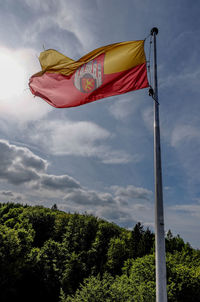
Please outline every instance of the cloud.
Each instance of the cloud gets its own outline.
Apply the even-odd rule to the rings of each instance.
[[[154,117],[153,106],[145,106],[147,107],[143,110],[142,115],[142,117],[146,127],[149,131],[149,133],[151,133],[152,135],[153,131],[153,125]]]
[[[71,55],[73,60],[75,57],[79,58],[82,49],[82,45],[79,39],[74,32],[66,28],[61,28],[54,17],[46,16],[41,18],[33,24],[32,28],[28,30],[26,39],[29,47],[37,48],[41,51],[43,51],[43,47],[46,49],[55,49],[70,57]]]
[[[177,123],[174,128],[171,132],[171,142],[170,140],[171,145],[174,149],[180,169],[182,169],[184,174],[187,175],[186,182],[188,187],[188,191],[198,192],[200,171],[199,159],[200,137],[199,126],[195,122],[195,118],[194,121],[189,124],[185,123]],[[195,190],[195,186],[197,186],[196,188]]]
[[[102,160],[102,163],[107,164],[126,164],[132,162],[138,162],[141,160],[141,156],[137,154],[133,155],[128,154],[126,151],[120,150],[112,150],[111,147],[107,146],[101,146],[97,149],[96,150],[96,156]]]
[[[152,196],[152,191],[146,189],[141,187],[136,187],[132,185],[128,185],[127,187],[115,186],[110,187],[113,189],[115,197],[119,200],[131,199],[135,199],[150,200],[150,199]]]
[[[152,192],[144,188],[136,187],[131,185],[126,187],[118,186],[113,186],[110,188],[113,193],[104,192],[100,192],[83,188],[73,189],[67,193],[63,199],[66,203],[61,205],[62,209],[66,210],[82,212],[88,211],[87,212],[96,216],[101,217],[125,227],[132,228],[134,224],[139,221],[143,222],[149,221],[153,220],[153,210],[151,202],[149,199],[151,198]]]
[[[4,190],[0,191],[0,194],[1,202],[26,202],[26,200],[25,195],[17,192],[11,191],[2,191]]]
[[[138,108],[140,105],[140,100],[138,100],[138,96],[134,95],[134,97],[131,93],[131,95],[127,94],[129,95],[124,95],[119,97],[115,97],[116,101],[115,99],[112,104],[109,107],[110,114],[114,116],[116,119],[121,120],[125,122],[129,116],[133,116],[138,109]]]
[[[182,72],[181,73],[177,75],[177,73],[175,74],[166,75],[166,76],[162,78],[160,86],[161,89],[166,88],[180,88],[180,89],[184,86],[185,86],[185,90],[190,90],[191,86],[193,87],[193,92],[198,90],[198,79],[200,75],[200,68],[199,68],[195,66],[190,70],[182,70]]]
[[[0,178],[7,181],[8,183],[16,185],[28,184],[28,183],[32,185],[32,189],[34,187],[47,188],[53,190],[65,190],[73,188],[79,188],[80,186],[78,182],[71,177],[67,175],[55,175],[47,174],[46,171],[48,166],[48,162],[40,157],[31,152],[28,148],[18,146],[11,144],[6,141],[0,140],[0,155],[2,162],[0,169]]]
[[[45,13],[50,14],[54,13],[58,10],[60,6],[59,5],[59,1],[55,0],[48,0],[48,2],[42,2],[39,0],[24,0],[20,2],[27,4],[26,5],[30,8],[30,9],[38,14],[39,13]]]
[[[17,185],[39,179],[38,171],[44,171],[47,166],[47,162],[34,154],[26,148],[22,147],[18,147],[0,139],[0,155],[2,162],[0,169],[0,178],[8,181],[9,183]]]
[[[81,43],[83,47],[86,52],[90,51],[94,45],[96,35],[97,36],[99,24],[95,17],[97,13],[97,6],[96,1],[90,0],[74,2],[69,0],[65,1],[60,1],[60,10],[55,21],[59,24],[60,28],[68,29],[74,33]],[[92,25],[91,22],[91,17],[92,19]],[[83,53],[81,56],[85,54]]]
[[[131,227],[138,221],[134,219],[132,213],[131,213],[125,209],[121,208],[118,208],[120,207],[116,205],[111,207],[111,206],[106,205],[108,206],[102,208],[97,211],[97,214],[98,216],[110,221],[115,222],[119,222],[117,223],[126,227]]]
[[[95,191],[87,190],[80,188],[80,189],[70,192],[65,195],[64,200],[73,204],[74,203],[80,205],[93,205],[94,207],[99,206],[104,206],[110,204],[112,204],[112,206],[115,202],[112,195],[108,193],[99,193]]]
[[[188,205],[183,204],[185,205],[176,205],[169,207],[169,209],[175,211],[179,212],[183,212],[187,214],[188,215],[194,216],[200,218],[200,204],[186,204]]]
[[[59,155],[74,155],[89,156],[94,155],[96,149],[95,144],[111,136],[109,132],[101,127],[92,122],[82,121],[76,122],[68,121],[64,121],[52,120],[54,121],[42,122],[36,124],[33,130],[33,135],[31,138],[33,141],[42,142],[49,151],[54,154]]]
[[[99,126],[95,123],[87,121],[81,121],[77,122],[58,120],[47,121],[38,122],[31,130],[31,135],[28,139],[33,143],[37,143],[41,145],[48,152],[54,155],[67,155],[87,157],[95,157],[101,161],[106,164],[117,164],[128,163],[132,161],[136,162],[140,161],[140,156],[136,154],[134,155],[129,155],[126,151],[122,150],[114,150],[110,145],[110,141],[112,140],[113,136],[109,131]],[[109,145],[107,142],[109,139]]]
[[[40,178],[39,183],[41,187],[47,188],[53,190],[63,190],[67,189],[68,190],[74,188],[80,188],[80,184],[74,179],[71,177],[67,175],[60,175],[58,176],[54,175],[44,174],[40,176]]]
[[[1,191],[0,194],[4,196],[13,197],[14,195],[12,191]]]
[[[94,212],[94,208],[93,207],[93,212],[96,216],[101,217],[112,222],[116,223],[121,226],[124,227],[128,228],[132,228],[134,224],[140,221],[140,222],[144,223],[149,222],[149,226],[153,224],[153,208],[151,204],[147,205],[143,204],[138,204],[137,205],[136,200],[132,199],[132,203],[128,202],[124,204],[118,202],[117,198],[114,198],[115,202],[114,204],[111,203],[106,205],[102,207],[98,207]]]
[[[173,130],[171,138],[171,143],[173,147],[177,147],[181,145],[182,144],[190,143],[191,140],[194,140],[200,142],[200,133],[199,129],[192,125],[187,125],[184,124],[180,125],[176,125],[176,126]]]
[[[200,208],[200,204],[198,203],[193,203],[189,204],[189,202],[186,204],[177,204],[167,207],[166,206],[165,213],[165,224],[165,228],[166,230],[170,229],[171,230],[173,234],[180,234],[183,239],[191,244],[194,248],[198,248],[199,246],[199,228]]]

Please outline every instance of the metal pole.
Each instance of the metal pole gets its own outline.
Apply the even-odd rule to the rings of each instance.
[[[156,302],[167,302],[166,276],[166,270],[165,247],[165,241],[164,222],[163,203],[162,180],[161,156],[160,139],[159,114],[158,92],[157,81],[157,64],[156,41],[156,36],[158,33],[158,29],[154,27],[151,31],[151,35],[153,36],[154,46],[154,88],[153,92],[154,106],[154,162],[155,184],[155,238],[156,260]]]

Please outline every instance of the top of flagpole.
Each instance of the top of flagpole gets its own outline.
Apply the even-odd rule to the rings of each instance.
[[[157,36],[158,32],[158,28],[157,27],[153,27],[151,30],[151,34],[153,37],[154,32]]]

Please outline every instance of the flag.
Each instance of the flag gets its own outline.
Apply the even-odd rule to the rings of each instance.
[[[145,88],[149,86],[147,77],[146,60],[144,49],[144,39],[137,41],[130,41],[113,44],[101,47],[92,51],[76,61],[67,57],[55,50],[51,49],[45,51],[40,54],[39,59],[42,70],[38,73],[33,75],[29,81],[29,86],[31,91],[35,96],[39,96],[51,105],[58,108],[72,107],[77,106],[110,96],[122,94],[134,90]]]

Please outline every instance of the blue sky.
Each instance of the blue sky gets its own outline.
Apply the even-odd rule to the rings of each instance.
[[[76,60],[95,48],[117,42],[131,40],[141,40],[148,36],[152,27],[157,26],[160,32],[157,37],[158,71],[163,177],[163,188],[165,216],[165,230],[171,229],[174,235],[178,234],[195,247],[200,248],[199,237],[200,201],[200,117],[200,94],[199,89],[200,69],[199,58],[200,40],[199,1],[173,0],[164,1],[110,0],[48,0],[44,1],[34,0],[0,0],[0,64],[1,68],[0,81],[1,90],[0,97],[0,198],[2,202],[11,201],[32,204],[39,204],[50,207],[56,202],[59,209],[66,211],[88,212],[131,229],[138,220],[146,226],[154,227],[154,182],[153,159],[153,102],[146,89],[104,99],[81,107],[66,109],[55,109],[39,98],[34,98],[29,91],[28,86],[29,77],[41,69],[37,58],[43,49],[53,48]],[[147,58],[149,55],[149,39],[145,46]]]

